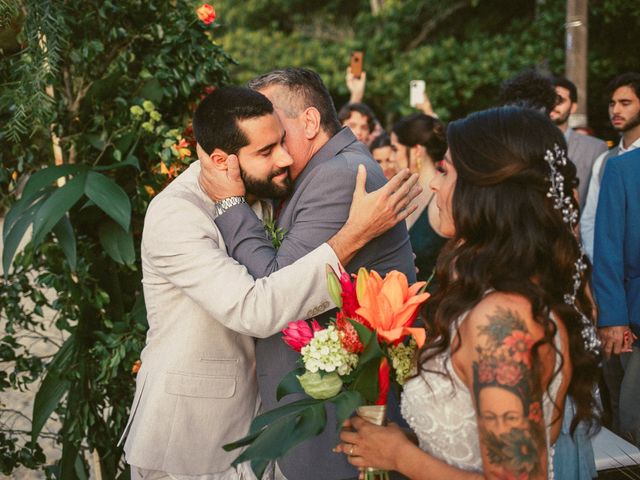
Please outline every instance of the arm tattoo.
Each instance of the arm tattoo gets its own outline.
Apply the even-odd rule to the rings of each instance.
[[[501,477],[518,479],[536,477],[542,473],[541,452],[545,445],[545,433],[541,405],[541,394],[536,372],[532,365],[532,348],[535,343],[522,319],[517,313],[507,309],[498,308],[494,314],[489,316],[489,324],[478,327],[478,339],[481,346],[477,346],[478,360],[473,362],[473,387],[478,415],[480,439],[485,449],[491,469],[499,472]]]

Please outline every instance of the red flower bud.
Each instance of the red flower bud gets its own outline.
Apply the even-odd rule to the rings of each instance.
[[[208,4],[204,4],[196,10],[199,19],[206,25],[213,23],[216,18],[216,14],[214,8]]]

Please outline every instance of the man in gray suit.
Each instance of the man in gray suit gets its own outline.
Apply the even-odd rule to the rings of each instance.
[[[329,308],[330,302],[326,287],[326,263],[337,268],[338,261],[346,262],[367,242],[406,217],[411,181],[402,184],[402,177],[396,178],[381,190],[368,195],[364,190],[365,174],[360,171],[354,197],[354,210],[343,228],[324,243],[296,262],[268,277],[255,280],[244,267],[228,256],[224,241],[213,221],[234,204],[240,203],[261,216],[270,206],[258,200],[257,195],[280,196],[288,192],[288,168],[293,162],[283,145],[284,130],[268,99],[253,90],[236,87],[224,87],[215,91],[202,101],[194,116],[199,158],[152,201],[146,214],[141,248],[144,292],[149,326],[129,421],[124,433],[126,460],[131,466],[132,478],[149,480],[170,479],[234,480],[255,478],[245,464],[237,469],[229,467],[238,452],[225,452],[221,446],[245,435],[260,404],[255,373],[255,337],[268,337],[283,328],[289,321],[312,316]],[[205,194],[198,181],[202,166],[240,182],[239,163],[242,167],[248,195],[216,203]]]
[[[578,198],[581,212],[584,208],[593,165],[595,161],[603,152],[607,151],[607,146],[605,142],[597,138],[581,134],[569,127],[569,116],[575,112],[577,107],[577,87],[569,80],[562,77],[555,77],[554,84],[558,100],[550,115],[551,119],[565,135],[568,147],[568,156],[575,164],[579,181],[578,190]]]
[[[367,170],[367,191],[381,187],[386,181],[382,171],[363,144],[357,141],[350,129],[340,127],[333,102],[320,77],[312,71],[299,68],[290,68],[271,72],[252,81],[249,86],[261,92],[271,100],[286,130],[285,144],[293,160],[290,170],[293,186],[291,195],[279,207],[278,224],[286,233],[279,250],[274,249],[255,213],[245,204],[234,206],[216,218],[216,224],[222,234],[230,255],[244,265],[255,278],[261,278],[291,264],[334,235],[347,220],[358,166],[363,163]],[[321,436],[297,447],[277,463],[286,478],[292,480],[319,480],[352,478],[358,474],[345,460],[331,451],[338,442],[333,413],[329,411],[328,426]],[[415,270],[410,243],[405,225],[399,224],[364,247],[345,267],[351,273],[363,266],[377,271],[383,275],[392,269],[406,273],[410,283],[415,282]],[[276,406],[276,387],[284,375],[295,368],[298,354],[289,349],[277,335],[257,342],[256,349],[258,380],[262,401],[268,409]],[[232,184],[222,185],[213,182],[207,190],[213,200],[219,201],[238,194]],[[398,411],[396,404],[390,406],[391,416]],[[287,404],[292,399],[288,397],[282,401]]]

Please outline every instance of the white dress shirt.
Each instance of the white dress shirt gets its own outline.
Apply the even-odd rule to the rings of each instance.
[[[598,157],[593,166],[586,199],[585,207],[580,218],[580,228],[581,238],[584,250],[592,262],[593,260],[594,236],[595,217],[600,189],[600,172],[604,159],[608,152],[605,152]],[[639,138],[625,149],[622,138],[619,144],[619,156],[640,146],[640,138]]]

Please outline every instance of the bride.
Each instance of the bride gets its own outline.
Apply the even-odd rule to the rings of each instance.
[[[402,400],[402,413],[413,432],[409,435],[394,424],[381,428],[356,417],[345,423],[338,448],[354,466],[394,470],[412,479],[539,479],[552,478],[552,447],[560,431],[565,395],[572,394],[577,412],[573,425],[582,420],[595,424],[597,408],[592,392],[598,361],[598,343],[592,321],[592,307],[585,293],[587,265],[574,234],[578,211],[572,192],[575,182],[575,168],[566,159],[566,145],[562,134],[544,115],[529,109],[503,107],[476,113],[451,124],[448,129],[449,150],[439,165],[439,175],[429,184],[436,197],[442,232],[451,238],[438,260],[437,272],[440,289],[427,304],[428,342],[420,357],[418,373],[406,384]]]

